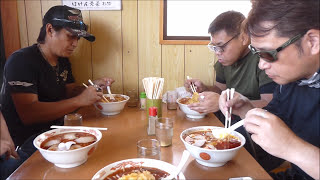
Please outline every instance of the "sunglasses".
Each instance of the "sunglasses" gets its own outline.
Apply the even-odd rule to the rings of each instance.
[[[222,45],[220,46],[214,46],[211,42],[207,45],[209,49],[210,50],[214,52],[220,52],[220,53],[224,52],[224,47],[225,49],[229,42],[230,42],[240,34],[239,32],[238,34],[237,34],[234,36],[228,41]]]
[[[274,50],[262,50],[260,51],[258,50],[250,44],[248,47],[251,51],[254,54],[258,54],[258,56],[268,62],[276,62],[274,61],[278,60],[277,55],[280,51],[284,49],[295,42],[302,37],[303,37],[306,32],[297,35],[293,37],[287,41],[279,47]]]

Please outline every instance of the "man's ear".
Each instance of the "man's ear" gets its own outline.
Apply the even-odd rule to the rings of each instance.
[[[308,48],[311,55],[315,55],[319,54],[320,49],[319,45],[320,41],[320,36],[319,38],[320,31],[315,29],[310,29],[306,34],[305,36],[307,44],[307,48]]]
[[[242,45],[247,46],[249,43],[250,45],[249,35],[243,31],[240,33],[240,39],[242,43]]]
[[[54,31],[52,26],[49,22],[47,25],[46,23],[46,34],[50,37],[52,37],[53,33],[53,31]]]

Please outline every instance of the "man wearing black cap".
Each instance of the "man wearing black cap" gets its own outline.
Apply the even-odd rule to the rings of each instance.
[[[90,105],[101,99],[103,92],[97,92],[93,86],[90,86],[81,93],[75,95],[74,91],[76,87],[74,81],[69,60],[68,59],[71,55],[77,46],[79,38],[83,37],[91,42],[95,40],[95,37],[87,32],[87,27],[82,20],[81,11],[67,6],[53,6],[45,15],[43,19],[43,25],[40,30],[39,36],[37,40],[37,44],[21,49],[13,53],[8,59],[5,66],[4,73],[3,86],[1,92],[2,113],[6,121],[13,140],[16,146],[21,146],[20,150],[30,155],[36,150],[32,144],[32,139],[40,133],[49,129],[51,125],[63,125],[62,118],[65,114],[71,113],[80,107]],[[93,82],[102,87],[112,84],[113,80],[109,78],[102,78]]]

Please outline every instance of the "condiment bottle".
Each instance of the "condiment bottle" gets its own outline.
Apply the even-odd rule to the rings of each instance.
[[[141,92],[140,95],[140,109],[146,109],[146,93],[145,92]]]
[[[155,135],[155,124],[157,117],[157,107],[150,107],[149,110],[148,128],[147,131],[149,136],[150,135]]]

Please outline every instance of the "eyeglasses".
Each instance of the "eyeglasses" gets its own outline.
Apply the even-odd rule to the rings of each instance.
[[[234,36],[228,41],[222,45],[220,46],[214,46],[211,42],[207,45],[209,49],[210,50],[216,52],[221,52],[219,53],[224,52],[224,48],[226,48],[226,47],[230,41],[231,41],[239,35],[241,33],[239,33]]]
[[[254,54],[258,54],[260,58],[261,58],[268,62],[274,62],[278,59],[277,57],[277,53],[278,53],[282,50],[288,46],[292,44],[302,37],[303,37],[306,32],[297,35],[293,37],[287,41],[279,47],[274,50],[265,50],[259,51],[254,47],[250,44],[248,47],[251,51]]]
[[[63,19],[53,18],[52,21],[52,25],[62,26],[65,27],[65,26],[71,28],[71,29],[82,30],[87,31],[88,27],[84,22],[80,20],[76,21],[74,21]]]

